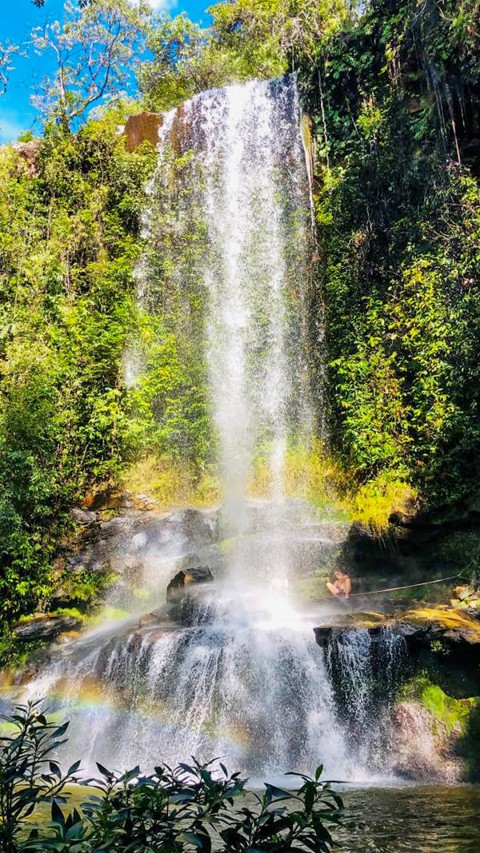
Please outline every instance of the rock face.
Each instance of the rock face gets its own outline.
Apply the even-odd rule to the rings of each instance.
[[[478,655],[480,661],[480,621],[456,610],[439,608],[421,608],[408,611],[393,619],[378,614],[364,613],[346,614],[341,624],[333,626],[321,626],[314,628],[316,642],[322,647],[326,647],[330,641],[338,638],[345,629],[360,628],[367,630],[372,640],[379,639],[386,627],[394,634],[404,637],[410,650],[413,651],[431,647],[437,644],[453,652],[470,647],[469,655]]]
[[[174,569],[183,567],[183,560],[188,565],[201,560],[202,551],[218,541],[218,510],[187,508],[165,513],[154,510],[139,509],[127,502],[119,510],[119,514],[112,518],[107,518],[100,512],[87,511],[79,508],[75,509],[72,514],[79,528],[80,539],[76,552],[65,558],[65,569],[72,574],[86,570],[92,573],[102,573],[110,571],[128,586],[137,587],[142,585],[144,572],[149,565],[155,567],[159,559],[164,560],[167,553]]]
[[[23,622],[19,622],[14,628],[14,634],[17,639],[23,641],[46,640],[50,640],[65,632],[72,631],[80,627],[82,623],[81,620],[72,616],[50,615],[40,615]]]
[[[179,571],[167,586],[166,600],[169,603],[176,600],[184,594],[191,585],[203,584],[213,582],[214,578],[208,567],[198,567]]]
[[[458,782],[462,779],[463,771],[462,761],[454,755],[455,742],[459,732],[449,732],[418,701],[403,701],[395,708],[393,717],[394,751],[394,769],[396,773],[410,780],[429,782],[435,781],[450,784]]]
[[[425,643],[429,644],[433,641],[441,641],[452,647],[459,644],[465,644],[478,647],[478,652],[480,657],[480,621],[456,610],[437,607],[439,608],[423,608],[409,611],[403,615],[402,620],[398,625],[398,630],[406,637],[407,641]]]
[[[41,146],[41,139],[34,139],[27,142],[17,142],[14,147],[26,167],[29,176],[33,178],[39,176],[39,154]]]
[[[71,515],[73,519],[78,525],[85,526],[91,525],[96,523],[98,517],[96,512],[90,510],[86,510],[79,507],[75,507],[71,512]]]
[[[147,141],[151,142],[155,147],[159,141],[159,131],[163,123],[163,116],[158,113],[144,111],[138,114],[130,116],[127,121],[125,126],[124,133],[126,137],[126,147],[129,152],[133,152],[142,142]]]

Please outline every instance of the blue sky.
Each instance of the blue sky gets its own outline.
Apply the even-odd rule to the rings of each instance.
[[[16,139],[21,132],[31,129],[35,132],[40,127],[35,121],[36,113],[30,104],[30,97],[36,86],[49,71],[49,67],[44,58],[36,55],[31,49],[29,60],[17,56],[14,61],[15,69],[11,76],[8,93],[0,98],[0,144]],[[0,42],[7,42],[27,44],[31,30],[49,20],[55,20],[61,18],[64,0],[46,0],[44,9],[37,9],[30,0],[0,0]],[[211,5],[212,0],[148,0],[154,9],[168,9],[172,15],[185,11],[196,21],[208,19],[203,9]]]

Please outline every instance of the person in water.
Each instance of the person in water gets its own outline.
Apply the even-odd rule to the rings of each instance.
[[[334,581],[332,582],[327,580],[326,584],[327,588],[334,597],[344,599],[348,599],[351,591],[351,580],[348,574],[340,570],[336,570],[334,576]]]

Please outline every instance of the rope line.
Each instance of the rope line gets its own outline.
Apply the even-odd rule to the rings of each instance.
[[[448,580],[464,577],[460,574],[455,574],[455,575],[429,581],[401,586],[366,592],[352,593],[348,598],[358,597],[362,596],[362,597],[384,593],[419,587],[433,584],[442,583]]]

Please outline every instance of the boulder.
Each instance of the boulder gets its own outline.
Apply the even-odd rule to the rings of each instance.
[[[219,537],[219,511],[215,509],[202,509],[190,507],[188,507],[174,511],[165,519],[171,532],[177,531],[187,538],[191,545],[211,543],[217,542]]]
[[[176,600],[180,597],[193,585],[198,585],[213,582],[214,578],[208,567],[196,567],[183,570],[177,573],[168,585],[167,589],[166,598],[167,602],[171,602]]]
[[[156,625],[154,623],[142,625],[141,621],[139,628],[128,637],[126,647],[127,653],[136,653],[144,644],[151,646],[160,641],[167,635],[177,630],[178,626],[174,624],[166,622],[162,622]]]
[[[105,539],[109,539],[113,537],[119,537],[130,532],[134,527],[135,523],[135,519],[133,516],[126,514],[122,514],[114,517],[106,521],[102,521],[100,525],[100,534]]]
[[[465,644],[475,646],[480,646],[480,622],[464,613],[457,610],[444,607],[430,608],[426,607],[408,611],[402,615],[402,621],[393,627],[408,638],[424,639],[428,642],[435,640],[443,640],[451,644]]]
[[[455,755],[455,744],[460,732],[456,730],[449,733],[445,726],[417,701],[404,701],[395,707],[393,718],[393,755],[394,769],[396,773],[410,780],[432,783],[454,784],[462,780],[463,770],[462,762]]]
[[[315,637],[318,645],[325,648],[332,641],[341,641],[342,633],[356,628],[367,630],[373,640],[380,639],[387,627],[393,634],[404,637],[411,652],[416,652],[426,648],[433,651],[436,647],[441,652],[447,649],[450,654],[457,653],[480,659],[480,621],[471,617],[467,614],[451,608],[443,607],[430,608],[426,607],[406,611],[393,619],[380,614],[364,613],[345,614],[341,623],[325,625],[314,628]]]
[[[42,614],[17,623],[14,627],[14,635],[16,639],[23,641],[44,641],[54,639],[59,635],[68,632],[73,631],[81,627],[82,620],[73,616],[63,615],[56,615]]]
[[[84,509],[77,507],[71,510],[71,515],[75,522],[80,525],[85,526],[93,524],[97,521],[97,513],[93,511]]]
[[[27,142],[19,142],[14,145],[14,148],[25,165],[28,175],[33,178],[37,177],[40,171],[39,166],[39,155],[42,143],[40,139],[33,139]]]
[[[139,619],[139,627],[142,628],[149,627],[166,623],[169,623],[170,619],[169,608],[164,606],[152,611],[141,615]]]

